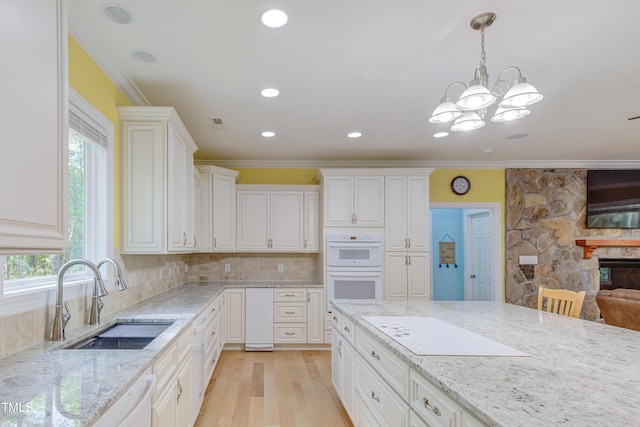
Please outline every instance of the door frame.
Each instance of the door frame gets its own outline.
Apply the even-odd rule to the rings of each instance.
[[[428,209],[458,209],[481,210],[489,210],[491,217],[491,224],[493,232],[497,235],[492,244],[493,248],[492,253],[492,268],[495,273],[492,278],[493,282],[493,293],[495,301],[504,301],[504,262],[503,251],[504,231],[502,225],[502,203],[498,202],[431,202]],[[468,227],[467,222],[468,218],[465,218],[464,232],[465,234],[465,240],[467,240]],[[470,280],[469,275],[465,270],[465,290]],[[431,277],[431,288],[433,296],[433,277]],[[433,233],[431,233],[431,247],[433,247]],[[430,269],[433,271],[433,264]]]

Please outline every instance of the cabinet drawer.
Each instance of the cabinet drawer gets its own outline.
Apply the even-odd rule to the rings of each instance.
[[[406,363],[402,362],[398,358],[376,341],[365,331],[359,328],[356,338],[356,349],[362,356],[380,375],[385,380],[391,385],[396,392],[406,400],[408,400],[409,374],[409,368]]]
[[[430,382],[412,370],[410,376],[410,403],[412,408],[431,426],[444,426],[448,427],[460,425],[461,421],[462,409],[452,400]]]
[[[394,392],[368,364],[359,354],[356,358],[355,368],[356,370],[355,378],[356,392],[366,407],[370,409],[377,419],[381,419],[385,421],[379,424],[391,426],[408,426],[409,412],[409,407],[398,394]]]
[[[306,303],[275,303],[274,310],[274,322],[306,322]]]
[[[340,326],[339,330],[347,340],[353,345],[355,345],[355,340],[356,329],[355,324],[352,320],[345,316],[341,316],[340,321]]]
[[[274,289],[274,302],[306,302],[306,289]]]
[[[191,354],[193,342],[193,338],[192,327],[188,327],[187,329],[182,332],[178,338],[176,348],[176,361],[177,365],[181,365],[184,360]]]
[[[152,370],[157,379],[156,386],[156,397],[158,396],[169,382],[176,370],[175,350],[175,346],[170,346],[167,350],[156,362],[154,362]]]
[[[306,324],[302,323],[290,323],[288,324],[274,324],[274,337],[276,343],[306,343]]]
[[[341,323],[341,314],[334,310],[330,315],[331,325],[331,326],[335,328],[336,330],[341,331],[340,325]]]
[[[206,312],[209,318],[213,317],[219,312],[221,304],[221,297],[218,297],[207,307]]]

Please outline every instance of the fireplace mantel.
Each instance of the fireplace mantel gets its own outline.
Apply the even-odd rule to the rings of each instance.
[[[583,256],[584,259],[591,259],[593,251],[600,247],[640,247],[640,240],[616,239],[584,239],[582,240],[576,240],[576,246],[583,246],[584,253]]]

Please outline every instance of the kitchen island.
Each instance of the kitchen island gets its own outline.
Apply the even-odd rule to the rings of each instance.
[[[313,282],[203,282],[184,284],[104,317],[101,325],[86,325],[67,331],[65,341],[45,341],[0,359],[0,426],[91,426],[126,393],[128,389],[160,359],[167,348],[176,344],[180,336],[191,330],[194,320],[204,313],[210,303],[227,289],[252,287],[297,288],[322,288],[321,284]],[[169,327],[143,349],[129,350],[79,350],[62,348],[81,340],[120,320],[135,322],[174,322]]]
[[[637,397],[640,392],[640,333],[599,323],[566,317],[500,302],[400,302],[350,301],[332,304],[334,313],[355,325],[356,366],[366,360],[368,365],[377,354],[365,354],[359,347],[361,342],[374,342],[410,368],[411,374],[424,379],[480,422],[468,425],[515,426],[624,426],[639,425],[640,413]],[[418,356],[365,319],[370,316],[390,316],[431,317],[527,354],[517,357],[489,356]],[[379,398],[367,389],[367,396],[360,396],[361,401]],[[404,400],[413,408],[411,397]]]

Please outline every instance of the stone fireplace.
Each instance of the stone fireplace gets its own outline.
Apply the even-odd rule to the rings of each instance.
[[[629,243],[634,239],[640,239],[640,229],[586,229],[586,169],[507,169],[505,174],[506,182],[505,223],[506,249],[505,296],[506,302],[535,308],[537,304],[537,291],[539,285],[552,288],[562,288],[577,291],[587,291],[581,317],[590,320],[598,320],[600,315],[594,296],[600,289],[599,259],[640,260],[640,246]],[[521,256],[536,256],[538,260],[532,275],[524,275],[519,262]],[[590,242],[606,239],[618,241],[617,245],[591,246],[580,244],[580,239]]]
[[[599,258],[600,284],[600,289],[610,290],[619,288],[632,289],[640,289],[640,260],[636,259],[617,259]]]

